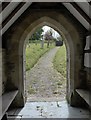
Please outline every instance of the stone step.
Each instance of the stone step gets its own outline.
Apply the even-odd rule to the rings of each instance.
[[[0,103],[2,100],[2,115],[0,117],[2,118],[8,109],[12,102],[16,96],[18,92],[18,90],[13,90],[15,91],[12,91],[5,93],[1,96],[0,97]]]
[[[91,100],[91,95],[89,91],[84,89],[76,89],[76,92],[85,100],[87,104],[91,107],[91,103],[90,98]]]

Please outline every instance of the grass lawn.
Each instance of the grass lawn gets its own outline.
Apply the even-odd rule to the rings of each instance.
[[[40,43],[39,43],[36,45],[35,43],[31,43],[29,48],[29,46],[26,47],[26,71],[30,70],[37,62],[41,56],[49,50],[54,47],[54,44],[50,45],[49,49],[48,47],[47,49],[47,45],[45,42],[44,47],[42,50]]]
[[[66,49],[65,45],[64,45],[60,47],[57,52],[54,58],[53,62],[54,68],[64,76],[65,79],[66,77]]]

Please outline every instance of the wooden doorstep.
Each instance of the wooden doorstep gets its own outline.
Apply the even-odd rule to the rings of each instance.
[[[15,91],[12,91],[5,93],[1,96],[0,97],[0,101],[2,101],[2,116],[0,117],[3,117],[6,112],[14,99],[16,96],[18,92],[18,90],[13,90]]]
[[[91,105],[91,100],[90,102],[91,96],[91,95],[89,91],[88,90],[80,89],[76,89],[76,91],[86,102],[90,107]]]

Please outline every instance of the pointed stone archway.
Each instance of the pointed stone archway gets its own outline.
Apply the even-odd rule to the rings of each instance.
[[[69,17],[67,14],[67,18],[62,12],[51,10],[52,11],[40,10],[36,11],[32,10],[29,10],[32,12],[26,14],[25,17],[21,18],[20,21],[17,21],[6,34],[7,38],[7,57],[8,55],[7,63],[10,63],[7,65],[8,73],[8,85],[11,84],[13,85],[11,86],[18,88],[19,92],[14,102],[15,105],[19,107],[20,106],[24,106],[26,99],[25,90],[24,86],[26,78],[25,77],[25,68],[24,64],[25,60],[24,56],[25,52],[25,46],[26,40],[33,34],[37,27],[39,27],[45,25],[47,25],[51,27],[60,33],[64,38],[65,43],[67,51],[67,94],[66,94],[68,102],[72,105],[76,105],[75,106],[81,103],[80,99],[78,102],[78,97],[75,91],[75,89],[80,87],[79,74],[79,72],[83,66],[83,59],[82,61],[83,55],[82,56],[83,50],[83,44],[84,36],[82,36],[79,32],[79,31],[84,32],[85,30],[76,20],[70,13]],[[72,21],[73,19],[74,23]],[[11,87],[10,87],[11,89],[13,88]],[[12,35],[11,33],[12,31]]]
[[[24,40],[24,44],[20,43],[22,44],[19,45],[23,44],[22,45],[22,47],[19,48],[21,49],[23,47],[23,58],[24,56],[23,61],[23,70],[25,75],[25,55],[26,41],[28,40],[38,27],[41,27],[45,25],[49,26],[56,30],[57,32],[63,36],[67,51],[67,88],[68,86],[67,91],[66,97],[69,101],[69,97],[68,97],[70,93],[71,92],[69,86],[70,88],[70,76],[73,77],[74,77],[74,75],[72,76],[70,75],[75,73],[73,71],[74,67],[74,64],[70,61],[74,61],[71,59],[74,59],[74,51],[73,53],[74,49],[74,46],[72,42],[71,36],[69,35],[68,34],[67,30],[60,24],[54,20],[46,16],[45,16],[41,18],[32,23],[32,27],[31,24],[26,30],[23,35],[21,39]],[[27,33],[27,31],[32,31],[29,33]],[[70,71],[70,68],[72,68],[72,71]],[[73,82],[72,80],[71,84],[74,85],[72,82]],[[72,53],[69,52],[71,52],[72,49]],[[72,56],[72,57],[70,56],[71,54]],[[25,38],[26,38],[25,40],[24,38]],[[70,45],[68,44],[70,43]],[[69,43],[68,42],[69,40]],[[70,49],[71,47],[71,50]],[[73,64],[70,64],[71,63]]]

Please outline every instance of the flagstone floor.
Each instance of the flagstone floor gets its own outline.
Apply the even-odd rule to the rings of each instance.
[[[9,110],[8,113],[8,120],[13,120],[13,118],[15,118],[14,120],[25,120],[30,119],[30,120],[34,118],[39,118],[39,120],[40,120],[44,118],[55,118],[55,119],[56,120],[56,118],[63,118],[62,120],[67,120],[65,119],[70,118],[72,120],[76,119],[77,117],[77,120],[80,118],[80,120],[88,120],[84,118],[89,118],[89,111],[86,109],[79,108],[73,107],[72,107],[65,101],[61,101],[59,102],[26,102],[25,106],[26,107],[17,109]],[[73,117],[74,119],[72,119]]]

